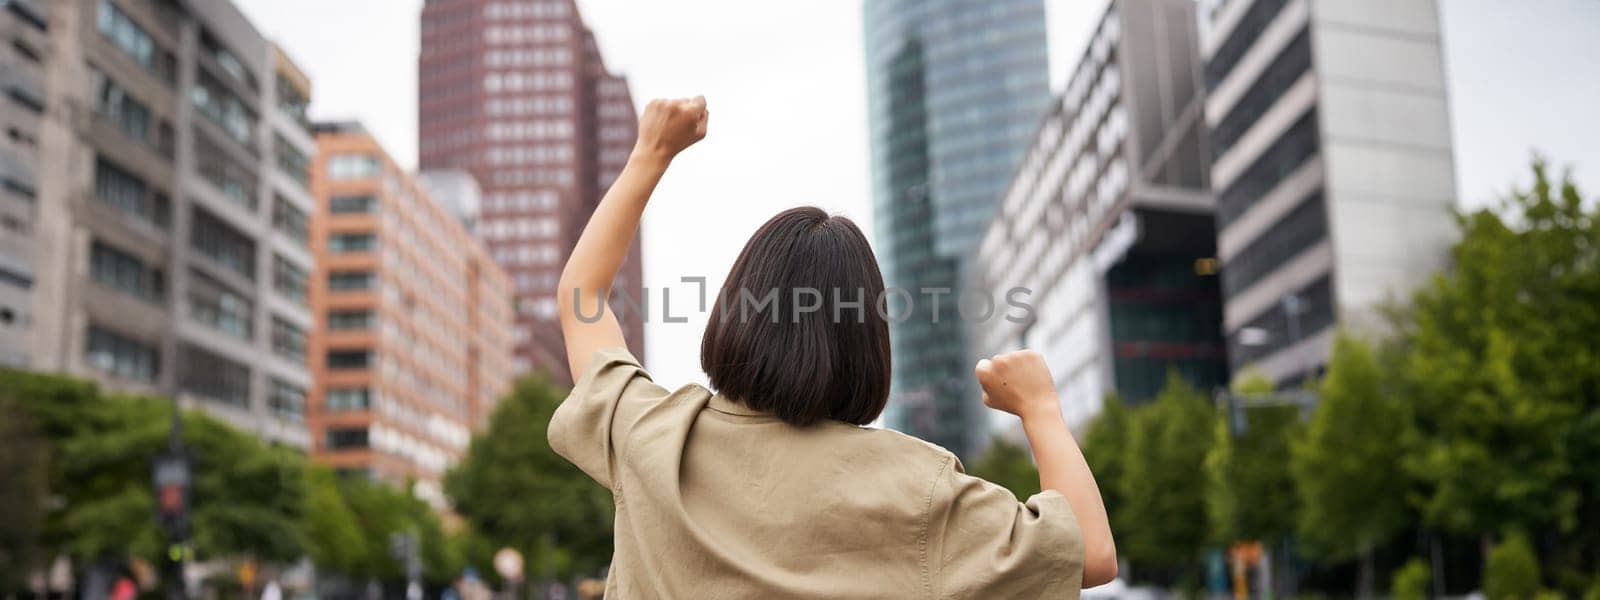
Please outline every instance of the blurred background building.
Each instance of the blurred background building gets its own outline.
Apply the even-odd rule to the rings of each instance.
[[[1204,3],[1203,48],[1208,95],[1205,114],[1210,134],[1211,182],[1217,194],[1216,225],[1230,360],[1235,370],[1249,363],[1282,384],[1321,372],[1338,325],[1359,329],[1375,324],[1381,303],[1400,298],[1444,266],[1455,229],[1452,215],[1455,193],[1451,135],[1437,8],[1432,0],[1231,0]]]
[[[863,8],[875,243],[887,285],[912,293],[909,309],[911,316],[891,326],[895,366],[886,424],[941,445],[966,457],[987,432],[985,415],[974,394],[965,327],[957,313],[954,291],[962,289],[965,264],[996,208],[1034,132],[1049,97],[1044,6],[1042,0],[1000,0],[979,3],[956,0],[866,0]],[[924,288],[946,290],[942,297],[922,294]]]
[[[1001,318],[975,324],[972,335],[976,357],[1027,347],[1042,351],[1055,376],[1064,414],[1074,428],[1098,413],[1105,395],[1115,392],[1131,403],[1147,400],[1159,392],[1170,370],[1203,390],[1226,383],[1228,371],[1220,329],[1221,307],[1214,256],[1213,200],[1206,188],[1208,164],[1204,151],[1203,87],[1192,0],[1117,0],[1109,4],[1064,89],[1049,110],[976,254],[975,282],[997,299],[1020,287],[1033,308],[1032,320],[1016,323]]]
[[[636,116],[625,79],[609,73],[573,0],[550,2],[510,2],[487,0],[430,0],[423,5],[418,69],[419,165],[424,170],[458,168],[473,174],[483,191],[478,235],[486,241],[494,258],[507,270],[517,294],[515,339],[518,371],[537,368],[561,383],[570,378],[557,318],[556,285],[564,262],[599,198],[624,165],[635,138]],[[636,238],[614,290],[637,299],[642,295],[641,255]],[[619,314],[631,351],[643,360],[643,320],[635,313]]]
[[[46,68],[50,54],[48,7],[30,0],[2,0],[0,4],[0,38],[12,40],[0,48],[0,124],[6,134],[0,140],[0,366],[25,367],[29,364],[32,290],[36,277],[33,237],[39,192],[39,142],[40,122],[44,114]]]
[[[175,2],[167,0],[72,0],[44,4],[7,2],[0,24],[21,34],[6,52],[6,181],[5,303],[14,302],[16,283],[31,283],[28,367],[88,376],[113,389],[172,396],[273,441],[305,448],[304,403],[312,379],[305,363],[306,337],[312,323],[304,288],[314,260],[306,244],[305,218],[311,206],[307,168],[315,147],[305,118],[310,86],[301,72],[228,2]],[[31,262],[31,274],[8,275]]]
[[[357,123],[316,124],[318,151],[312,172],[316,209],[311,218],[312,244],[318,258],[309,293],[316,323],[309,345],[315,382],[309,415],[315,457],[344,471],[359,471],[399,485],[413,480],[416,495],[444,507],[440,481],[445,471],[464,455],[471,432],[484,426],[498,398],[509,390],[512,373],[512,294],[506,274],[471,235],[453,210],[471,199],[436,200],[422,185],[398,167],[370,134]],[[461,192],[473,187],[456,180]]]

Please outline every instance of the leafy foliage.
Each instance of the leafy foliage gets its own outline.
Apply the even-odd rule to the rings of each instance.
[[[1133,413],[1130,420],[1123,475],[1118,482],[1123,504],[1123,523],[1130,525],[1118,533],[1118,547],[1131,560],[1159,567],[1186,567],[1198,560],[1208,538],[1206,511],[1202,494],[1206,481],[1204,458],[1213,439],[1212,427],[1217,415],[1206,398],[1176,374],[1170,374],[1164,389],[1152,404]]]
[[[1299,432],[1299,408],[1294,406],[1266,406],[1250,408],[1247,415],[1248,428],[1236,435],[1226,419],[1215,419],[1212,445],[1205,460],[1208,483],[1205,494],[1207,512],[1214,542],[1225,543],[1241,540],[1277,541],[1291,532],[1297,508],[1288,462],[1290,442]],[[1258,394],[1272,391],[1272,382],[1261,376],[1248,373],[1236,379],[1235,394]]]
[[[445,488],[459,513],[468,521],[473,532],[495,547],[513,547],[525,554],[530,578],[547,575],[565,578],[572,575],[595,573],[611,561],[612,494],[552,450],[547,437],[548,422],[566,393],[538,375],[520,379],[511,395],[502,400],[491,417],[489,428],[472,439],[466,458],[446,476]]]
[[[1405,499],[1406,484],[1395,457],[1402,455],[1409,419],[1401,399],[1383,385],[1383,377],[1373,351],[1360,340],[1343,333],[1336,338],[1326,374],[1320,386],[1319,404],[1302,440],[1294,444],[1290,453],[1293,482],[1302,506],[1297,529],[1303,546],[1317,556],[1337,561],[1353,560],[1394,538],[1406,525],[1410,515]]]
[[[1494,546],[1489,552],[1484,577],[1484,593],[1490,600],[1509,600],[1535,597],[1540,591],[1539,569],[1537,559],[1526,538],[1519,534],[1513,534]]]
[[[1596,422],[1600,409],[1600,347],[1593,342],[1600,327],[1600,222],[1586,210],[1570,181],[1553,187],[1542,162],[1535,162],[1533,188],[1513,194],[1502,214],[1484,209],[1461,218],[1462,238],[1452,252],[1454,269],[1417,293],[1411,313],[1410,351],[1405,368],[1415,391],[1419,445],[1404,463],[1409,473],[1427,484],[1420,507],[1428,523],[1451,533],[1472,535],[1496,532],[1507,526],[1531,531],[1549,527],[1568,532],[1576,525],[1581,501],[1593,505],[1600,466],[1574,462],[1574,456],[1596,456]]]
[[[1430,588],[1432,581],[1431,571],[1427,562],[1418,558],[1412,558],[1394,573],[1391,588],[1391,596],[1396,600],[1427,600],[1431,594]]]

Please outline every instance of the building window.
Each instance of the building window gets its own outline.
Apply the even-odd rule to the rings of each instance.
[[[238,58],[208,31],[202,31],[201,40],[201,50],[210,57],[230,76],[253,91],[258,88],[254,77]]]
[[[1287,0],[1258,0],[1252,4],[1213,54],[1205,69],[1208,89],[1214,89],[1232,71],[1239,61],[1287,3]]]
[[[220,282],[198,271],[191,271],[191,281],[189,287],[189,315],[195,320],[234,337],[246,340],[251,339],[253,334],[253,303],[243,295],[232,290]]]
[[[1256,123],[1265,112],[1273,107],[1287,90],[1300,80],[1311,67],[1312,61],[1309,29],[1302,31],[1262,73],[1235,105],[1211,132],[1212,157],[1222,157]]]
[[[88,329],[86,356],[88,363],[97,369],[120,378],[144,382],[153,382],[158,372],[158,354],[154,346],[137,341],[131,338],[98,326],[91,323]]]
[[[369,233],[361,233],[359,234],[335,234],[329,237],[328,244],[328,251],[336,253],[368,252],[376,247],[376,235]]]
[[[373,311],[368,310],[344,310],[340,311],[333,311],[328,314],[328,328],[335,330],[362,330],[371,329],[375,320]]]
[[[309,182],[309,169],[310,161],[306,154],[302,152],[281,135],[275,135],[274,146],[278,167],[303,187],[308,186]]]
[[[161,270],[147,265],[140,259],[128,253],[97,240],[92,243],[91,254],[91,276],[97,282],[150,302],[159,302],[165,298],[164,276]]]
[[[370,409],[370,390],[366,388],[334,388],[328,390],[324,403],[324,409],[330,412],[363,411]]]
[[[274,255],[273,276],[273,284],[275,291],[287,298],[303,305],[308,302],[308,286],[309,274],[306,270],[294,264],[281,256]]]
[[[245,102],[204,70],[199,70],[191,94],[192,103],[198,111],[219,127],[236,142],[248,150],[255,152],[255,131],[257,116]]]
[[[370,350],[360,349],[362,350],[332,350],[327,353],[327,368],[331,370],[355,370],[372,368],[373,356]]]
[[[357,195],[353,196],[334,196],[330,198],[329,205],[330,213],[336,214],[374,213],[377,208],[377,198],[371,195]]]
[[[275,377],[270,380],[270,386],[267,401],[269,411],[279,419],[295,422],[303,421],[306,396],[305,389]]]
[[[95,186],[96,197],[103,202],[125,213],[139,218],[161,229],[165,229],[169,221],[170,201],[163,195],[150,189],[142,180],[102,158],[98,158],[96,163]]]
[[[1317,110],[1310,110],[1269,147],[1218,196],[1216,220],[1220,227],[1225,227],[1241,216],[1261,198],[1272,190],[1318,151]]]
[[[326,431],[324,444],[327,449],[332,450],[363,448],[368,447],[368,430],[364,427],[358,428],[330,428]]]
[[[171,84],[175,82],[176,62],[173,54],[159,48],[151,36],[130,17],[109,0],[99,0],[97,23],[100,33],[136,62],[165,82]]]
[[[193,212],[191,247],[220,265],[249,279],[254,279],[255,254],[253,243],[249,237],[239,232],[205,211],[196,208]]]
[[[186,344],[180,347],[179,362],[181,371],[179,375],[179,386],[182,391],[204,398],[240,407],[248,407],[250,392],[250,368],[192,345]]]
[[[1327,236],[1327,212],[1319,190],[1303,200],[1299,205],[1249,244],[1223,266],[1221,273],[1224,297],[1233,297],[1272,272]]]
[[[256,172],[252,167],[238,161],[201,131],[195,130],[194,135],[196,158],[196,170],[201,176],[220,190],[229,198],[242,206],[254,211],[257,205],[257,197],[256,193],[259,180]]]
[[[274,352],[284,358],[301,363],[305,360],[306,344],[306,334],[305,330],[277,316],[273,316],[272,321],[271,341]]]
[[[306,212],[297,207],[281,196],[275,196],[273,208],[273,225],[275,229],[303,245],[308,241],[308,217]]]
[[[364,154],[335,154],[328,159],[327,171],[330,179],[338,180],[349,179],[361,179],[377,177],[382,174],[382,165],[376,157]]]
[[[329,273],[329,289],[335,291],[368,290],[374,288],[375,277],[374,273],[370,271],[334,271]]]
[[[277,103],[279,110],[289,116],[304,129],[311,130],[311,124],[307,113],[309,101],[304,93],[282,73],[277,73],[276,86]]]
[[[99,112],[129,136],[142,142],[150,143],[154,141],[151,128],[152,114],[146,105],[129,96],[125,90],[110,78],[95,70],[92,76],[98,80],[98,90],[96,98],[96,107]]]

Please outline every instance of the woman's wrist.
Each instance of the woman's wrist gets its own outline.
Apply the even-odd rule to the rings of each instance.
[[[671,154],[663,150],[640,147],[634,147],[628,159],[628,166],[664,172],[673,158]]]

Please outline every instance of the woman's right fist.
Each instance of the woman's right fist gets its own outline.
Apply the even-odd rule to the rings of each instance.
[[[1024,418],[1053,415],[1059,418],[1060,409],[1052,377],[1042,355],[1032,350],[1023,350],[994,356],[989,359],[980,360],[974,371],[983,390],[983,401],[986,406]]]
[[[704,138],[707,130],[708,113],[704,96],[697,96],[691,99],[656,99],[649,102],[639,120],[638,134],[634,154],[668,162],[687,147]]]

